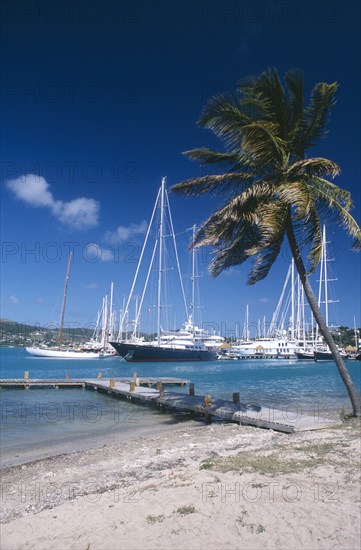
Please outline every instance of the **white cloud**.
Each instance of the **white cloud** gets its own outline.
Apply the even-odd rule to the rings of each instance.
[[[101,260],[104,261],[112,261],[115,259],[115,255],[113,250],[106,249],[102,248],[101,251]]]
[[[103,248],[98,244],[94,242],[92,242],[87,244],[87,245],[83,252],[87,260],[91,262],[104,261],[110,261],[114,260],[115,256],[114,252],[115,251]]]
[[[49,208],[54,217],[59,220],[62,224],[74,229],[85,230],[98,225],[99,203],[93,199],[81,197],[68,202],[55,199],[50,190],[50,186],[43,177],[32,174],[26,174],[16,179],[7,181],[7,186],[14,194],[19,199],[31,206]]]
[[[99,203],[93,199],[83,198],[75,199],[69,202],[56,201],[53,208],[53,214],[64,224],[79,230],[85,230],[98,224]]]
[[[83,288],[93,290],[98,288],[98,284],[96,283],[82,283],[81,285]]]
[[[13,294],[11,295],[7,298],[7,302],[10,304],[14,305],[18,305],[19,303],[19,301],[17,297]]]
[[[123,226],[119,226],[115,231],[107,231],[104,236],[104,240],[109,243],[115,244],[128,241],[138,235],[143,235],[146,233],[148,226],[147,222],[144,220],[137,224],[132,223],[127,227]]]
[[[53,196],[49,190],[49,185],[44,178],[33,174],[29,174],[13,180],[9,180],[7,183],[8,188],[13,191],[17,198],[27,203],[32,206],[39,207],[43,207],[47,206],[52,207],[54,202]]]

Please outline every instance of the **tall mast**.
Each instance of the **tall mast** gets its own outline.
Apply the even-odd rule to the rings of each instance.
[[[247,303],[246,307],[246,311],[244,324],[243,333],[243,337],[247,342],[249,339],[249,307]]]
[[[103,316],[102,337],[102,344],[104,350],[106,345],[107,340],[108,322],[108,296],[106,295],[103,299]]]
[[[355,346],[357,349],[358,351],[359,345],[358,331],[356,327],[356,322],[355,317],[354,315],[353,322],[354,326],[354,330]]]
[[[320,275],[318,293],[318,305],[319,309],[321,307],[322,297],[322,286],[323,282],[325,262],[324,260],[325,256],[325,249],[326,245],[325,240],[325,225],[323,226],[322,243],[321,248],[320,269]],[[316,343],[318,340],[318,330],[319,328],[317,324],[316,326],[316,333],[315,337]],[[326,321],[326,325],[328,326],[327,319]],[[328,315],[327,311],[326,309],[326,314]]]
[[[157,308],[157,337],[158,345],[160,345],[161,329],[161,291],[162,281],[163,259],[163,253],[164,225],[164,203],[165,187],[166,177],[162,178],[160,201],[160,215],[159,238],[159,258],[158,281],[158,285]]]
[[[113,302],[114,284],[115,283],[111,282],[110,294],[109,311],[109,320],[108,325],[107,340],[107,344],[109,340],[111,337],[113,340],[114,325],[114,321]]]
[[[59,334],[59,350],[61,350],[62,346],[63,329],[64,325],[65,308],[66,308],[67,293],[69,278],[71,262],[72,262],[72,252],[70,252],[67,269],[64,291],[62,309],[61,318],[61,322]]]
[[[295,292],[294,271],[294,260],[292,257],[291,266],[291,339],[294,340],[295,326]]]
[[[324,224],[323,228],[323,232],[324,254],[324,281],[325,303],[325,319],[327,327],[329,326],[329,321],[328,302],[329,304],[328,297],[328,284],[327,263],[327,252],[326,233],[326,229]]]
[[[195,248],[193,245],[192,252],[192,275],[191,279],[192,285],[191,308],[192,312],[192,318],[193,326],[195,321],[194,317],[195,303]],[[194,242],[195,237],[196,225],[193,225],[192,238],[192,242]]]

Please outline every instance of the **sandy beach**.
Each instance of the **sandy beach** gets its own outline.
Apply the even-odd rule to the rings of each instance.
[[[361,462],[359,425],[355,420],[331,428],[288,435],[266,430],[227,424],[194,427],[177,425],[169,432],[36,461],[2,469],[1,546],[2,550],[23,549],[49,550],[144,549],[339,549],[356,550],[360,548],[361,525],[360,470]]]

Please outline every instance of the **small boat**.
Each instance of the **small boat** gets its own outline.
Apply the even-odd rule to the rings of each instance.
[[[314,356],[315,361],[333,361],[334,359],[333,355],[328,346],[324,345],[320,346],[315,347]],[[343,359],[347,359],[348,358],[348,354],[343,350],[339,348],[338,349],[340,355]]]
[[[295,349],[296,349],[295,343],[283,338],[259,338],[253,341],[246,341],[232,347],[230,354],[234,357],[240,359],[296,359]]]
[[[63,359],[95,359],[100,357],[100,352],[87,351],[83,351],[82,349],[77,350],[71,349],[65,349],[33,347],[26,347],[26,350],[30,355],[38,357],[56,358]]]
[[[64,348],[62,344],[65,311],[70,270],[72,259],[72,253],[70,253],[69,257],[64,289],[61,319],[59,334],[58,347],[45,347],[47,346],[29,347],[25,348],[28,354],[37,357],[67,359],[87,360],[100,358],[104,357],[103,350],[99,351],[81,348],[74,349]]]
[[[314,342],[310,340],[305,340],[301,341],[298,341],[298,344],[296,350],[296,355],[298,359],[303,360],[314,360],[314,356],[315,346]]]

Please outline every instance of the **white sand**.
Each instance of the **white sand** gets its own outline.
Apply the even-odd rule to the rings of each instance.
[[[192,428],[176,427],[169,433],[33,462],[26,465],[3,469],[1,544],[2,550],[21,549],[51,550],[142,549],[298,549],[335,549],[356,550],[360,548],[360,463],[361,457],[358,425],[354,423],[340,428],[286,435],[270,431],[232,425],[219,425]]]

